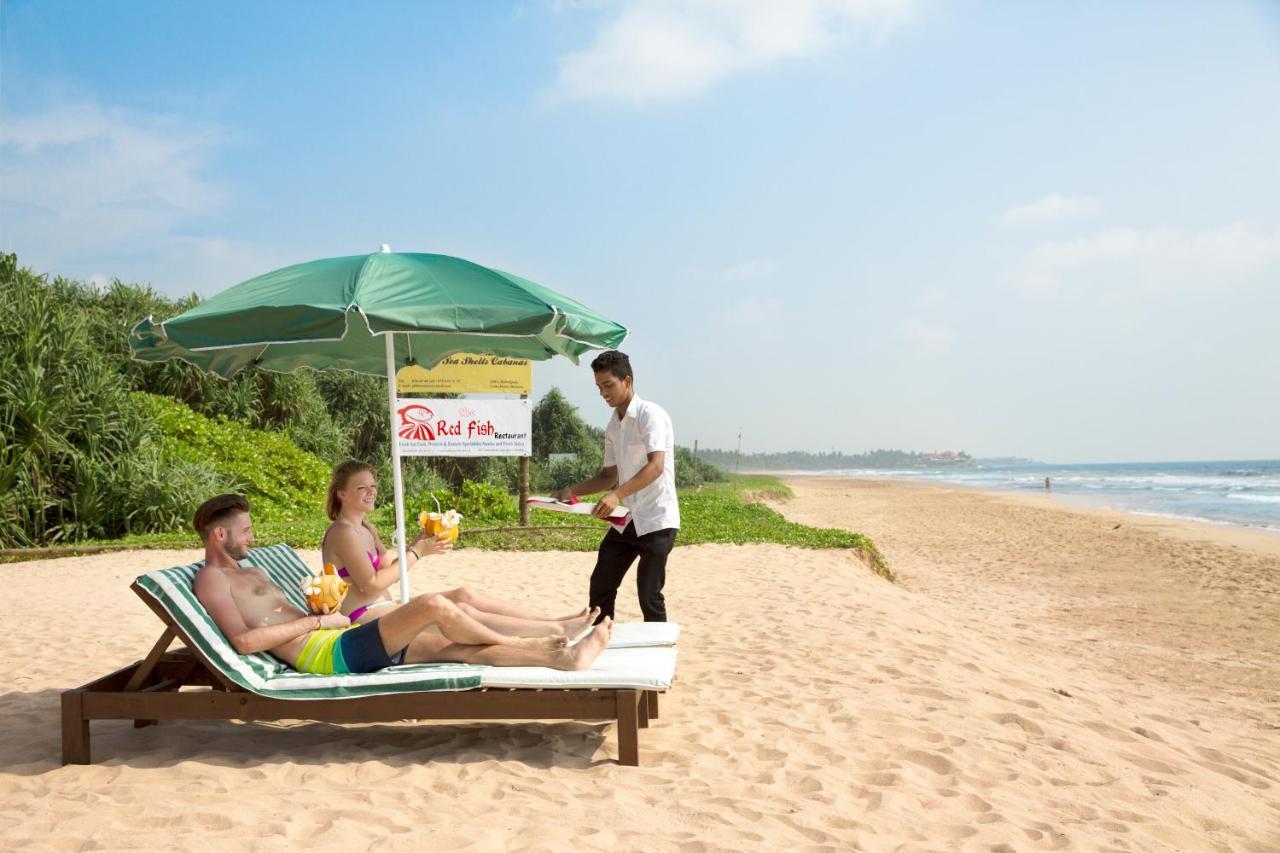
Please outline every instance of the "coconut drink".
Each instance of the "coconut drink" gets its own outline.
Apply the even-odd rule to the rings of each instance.
[[[322,573],[303,578],[301,584],[310,612],[317,615],[337,612],[350,588],[349,582],[338,576],[332,563],[326,563]]]
[[[444,512],[422,512],[419,516],[419,525],[428,536],[432,536],[443,542],[454,542],[458,539],[460,532],[459,525],[462,517],[455,509]]]

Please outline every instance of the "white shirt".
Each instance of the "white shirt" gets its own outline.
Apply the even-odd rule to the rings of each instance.
[[[675,482],[674,435],[670,417],[662,407],[633,395],[624,415],[620,420],[613,411],[606,427],[603,466],[618,468],[618,485],[626,483],[648,463],[648,453],[661,451],[665,454],[663,471],[656,481],[623,500],[629,509],[637,536],[668,528],[679,528],[680,520]]]

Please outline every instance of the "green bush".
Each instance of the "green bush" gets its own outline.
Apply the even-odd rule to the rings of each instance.
[[[255,517],[266,521],[314,516],[322,512],[323,499],[331,467],[321,459],[296,447],[286,434],[254,429],[223,417],[209,418],[176,401],[135,391],[132,396],[146,407],[156,425],[162,446],[170,457],[195,465],[204,466],[224,478],[242,484],[244,492],[253,504]]]
[[[74,285],[60,279],[52,283],[18,266],[15,255],[0,255],[0,435],[0,544],[7,547],[83,541],[157,529],[153,504],[171,505],[181,497],[177,487],[149,471],[143,461],[157,458],[163,451],[148,446],[152,425],[147,410],[130,400],[126,381],[114,364],[101,358],[90,330],[89,315],[64,294],[77,292]]]
[[[458,503],[458,511],[474,526],[485,524],[509,524],[518,520],[519,512],[517,500],[503,488],[490,483],[467,481],[462,484],[461,492]]]

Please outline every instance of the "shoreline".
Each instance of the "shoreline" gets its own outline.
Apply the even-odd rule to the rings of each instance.
[[[1267,553],[1280,554],[1280,526],[1263,526],[1174,514],[1148,513],[1095,504],[1087,498],[1077,502],[1064,497],[1076,497],[1075,493],[1064,493],[1020,491],[986,487],[971,483],[948,480],[928,480],[891,476],[849,476],[834,474],[791,472],[752,472],[744,474],[776,477],[789,485],[794,481],[825,480],[871,483],[889,482],[907,487],[934,488],[956,488],[991,496],[1027,502],[1032,505],[1051,506],[1067,511],[1109,517],[1113,516],[1134,523],[1145,522],[1190,536],[1210,536],[1214,530],[1223,532],[1220,542],[1261,550]],[[1246,534],[1238,538],[1234,536],[1236,532]]]

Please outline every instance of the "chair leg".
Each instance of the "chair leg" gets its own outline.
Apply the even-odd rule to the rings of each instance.
[[[619,755],[619,764],[626,766],[639,766],[638,741],[638,731],[639,725],[638,704],[640,699],[639,690],[617,690],[616,695],[616,709],[618,725]]]
[[[646,692],[642,691],[639,695],[637,701],[638,727],[642,729],[649,728],[648,702]]]
[[[62,765],[75,764],[85,765],[90,764],[90,734],[89,721],[83,718],[82,692],[69,691],[62,694]]]
[[[657,691],[646,691],[646,697],[648,709],[648,715],[649,719],[654,720],[659,718],[659,695]]]
[[[146,657],[140,664],[124,688],[124,692],[135,692],[148,682],[158,663],[176,637],[176,633],[171,626],[166,626],[165,630]],[[158,723],[153,719],[134,719],[133,724],[134,728],[142,728]]]

